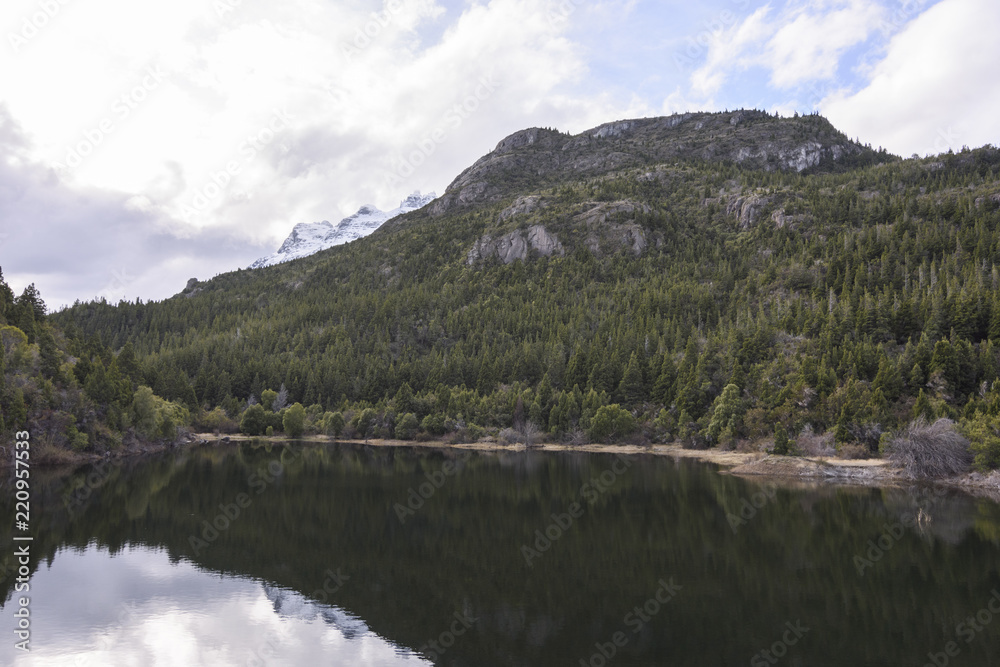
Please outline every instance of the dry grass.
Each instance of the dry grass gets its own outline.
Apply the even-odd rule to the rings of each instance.
[[[952,477],[969,471],[973,462],[973,455],[969,448],[969,441],[954,429],[954,422],[948,419],[940,419],[929,425],[921,416],[893,435],[886,448],[889,459],[909,476],[915,478],[935,478]]]

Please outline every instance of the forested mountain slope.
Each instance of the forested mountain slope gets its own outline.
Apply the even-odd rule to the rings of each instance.
[[[174,441],[180,428],[190,422],[190,414],[184,406],[166,401],[141,386],[142,371],[130,345],[126,345],[115,354],[94,336],[84,337],[72,324],[68,335],[50,321],[40,294],[32,283],[17,298],[4,279],[0,269],[0,437],[5,443],[28,440],[32,445],[31,459],[36,462],[57,462],[65,459],[66,451],[108,451],[128,445],[159,440]],[[13,461],[15,452],[11,446],[0,463]]]
[[[681,438],[703,444],[772,436],[776,424],[794,434],[835,429],[839,440],[877,449],[880,434],[917,414],[971,417],[1000,410],[995,343],[1000,342],[1000,246],[1000,152],[991,147],[923,159],[901,160],[850,141],[819,116],[779,119],[760,112],[740,111],[612,123],[574,137],[539,129],[516,133],[458,177],[436,203],[391,221],[365,239],[276,267],[225,274],[160,303],[79,304],[54,316],[58,322],[98,336],[114,350],[130,343],[141,362],[143,378],[159,395],[187,403],[193,412],[222,405],[231,419],[243,419],[248,399],[285,385],[288,401],[310,406],[306,423],[326,429],[335,410],[366,432],[392,435],[411,412],[429,433],[532,424],[554,436]],[[409,417],[403,436],[417,431]]]

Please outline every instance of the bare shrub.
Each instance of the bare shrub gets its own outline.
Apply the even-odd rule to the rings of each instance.
[[[589,440],[585,431],[579,428],[576,428],[566,435],[566,442],[571,445],[577,447],[588,444]]]
[[[507,445],[522,444],[527,448],[530,448],[541,442],[545,434],[538,426],[529,420],[524,420],[518,428],[506,428],[500,431],[498,437],[500,441]]]
[[[811,425],[807,425],[801,432],[795,440],[795,446],[801,452],[803,456],[812,457],[832,457],[837,453],[834,446],[834,434],[831,432],[816,434]]]
[[[536,445],[544,434],[534,422],[527,420],[521,430],[521,440],[525,445],[526,447],[530,448]]]
[[[506,428],[501,430],[498,437],[501,442],[508,445],[514,444],[520,442],[520,437],[516,430],[512,428]]]
[[[870,457],[870,453],[864,445],[852,443],[842,443],[839,447],[836,453],[841,459],[850,460],[855,460],[866,459]]]
[[[897,432],[890,438],[886,446],[886,452],[892,462],[902,468],[907,475],[914,478],[937,478],[954,476],[970,470],[973,460],[973,455],[969,448],[969,441],[956,431],[953,420],[941,418],[929,425],[923,417],[919,417]]]

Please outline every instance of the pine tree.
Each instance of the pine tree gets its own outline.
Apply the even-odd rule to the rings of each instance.
[[[916,402],[911,412],[911,417],[914,419],[922,417],[929,422],[935,421],[935,411],[923,389],[920,389]]]
[[[13,390],[9,410],[9,417],[7,426],[13,430],[23,430],[27,425],[27,421],[28,415],[23,393],[22,388],[18,387]]]
[[[774,439],[774,445],[772,450],[772,454],[785,456],[789,454],[791,445],[788,433],[783,424],[779,423],[775,426]]]
[[[626,367],[623,377],[617,388],[617,395],[620,401],[628,405],[637,405],[645,401],[647,397],[647,391],[643,379],[637,356],[635,352],[633,352]]]
[[[40,369],[43,376],[50,379],[57,378],[60,373],[61,357],[51,330],[47,325],[39,328],[38,339],[40,359]]]
[[[851,436],[849,430],[850,418],[846,404],[842,409],[838,418],[835,429],[835,440],[840,443],[845,443],[851,441]]]
[[[414,411],[414,394],[409,382],[403,382],[400,386],[392,400],[393,405],[397,413],[403,414]]]
[[[134,389],[143,380],[140,366],[135,354],[134,348],[131,341],[127,341],[115,359],[115,361],[123,377],[129,381]]]
[[[707,435],[714,442],[719,442],[724,433],[733,438],[738,434],[745,411],[740,395],[740,388],[733,384],[728,384],[714,403],[713,415],[708,427]]]
[[[660,369],[659,375],[654,385],[652,394],[652,398],[660,404],[668,406],[672,404],[674,400],[676,392],[677,368],[670,356],[664,356]]]

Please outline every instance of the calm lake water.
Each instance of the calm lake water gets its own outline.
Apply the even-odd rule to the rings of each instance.
[[[620,459],[611,455],[449,452],[340,446],[246,444],[204,447],[152,458],[61,473],[32,470],[31,654],[14,650],[13,476],[6,472],[2,490],[0,663],[7,665],[564,665],[791,666],[1000,665],[1000,507],[991,502],[921,488],[889,490],[841,487],[779,486],[718,474],[712,466],[651,456]]]

